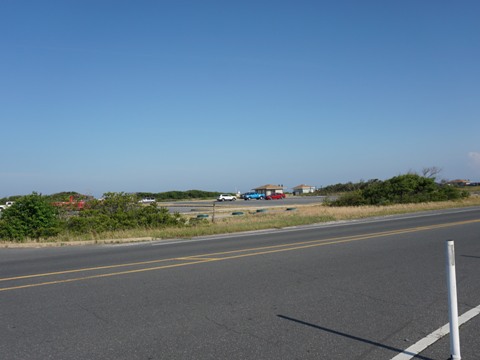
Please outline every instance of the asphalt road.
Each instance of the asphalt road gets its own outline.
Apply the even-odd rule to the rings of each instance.
[[[480,304],[480,208],[446,211],[253,233],[131,245],[30,249],[0,249],[0,357],[6,359],[326,359],[391,359],[448,322],[445,264],[445,240],[455,239],[459,308],[460,315]],[[478,315],[460,328],[462,359],[478,359],[480,322]],[[420,359],[447,359],[450,354],[447,336],[418,355]]]

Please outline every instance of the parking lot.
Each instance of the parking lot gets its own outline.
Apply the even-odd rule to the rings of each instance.
[[[325,200],[325,196],[288,196],[284,199],[274,200],[248,200],[238,199],[235,201],[224,201],[222,202],[209,200],[187,201],[172,202],[164,203],[160,202],[157,206],[163,206],[168,208],[170,212],[187,213],[206,212],[204,213],[213,212],[214,207],[216,211],[239,210],[246,209],[250,211],[257,209],[261,209],[277,207],[291,207],[301,205],[310,205],[323,202]]]

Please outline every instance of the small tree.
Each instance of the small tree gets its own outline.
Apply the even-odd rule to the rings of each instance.
[[[424,177],[431,178],[435,178],[437,174],[439,174],[442,170],[443,169],[434,166],[432,167],[426,167],[422,169],[422,176]]]
[[[0,221],[0,238],[10,240],[24,241],[28,238],[39,240],[39,239],[57,235],[60,231],[60,223],[57,214],[56,208],[52,205],[40,194],[34,193],[20,198],[10,207],[3,211]]]

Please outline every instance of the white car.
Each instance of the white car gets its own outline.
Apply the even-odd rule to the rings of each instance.
[[[236,197],[232,195],[226,194],[221,194],[217,199],[217,201],[235,201],[236,199]]]
[[[156,203],[155,202],[157,201],[153,198],[143,198],[143,199],[139,201],[139,203],[146,204]]]
[[[7,201],[5,205],[0,205],[0,212],[7,209],[9,207],[13,205],[15,203],[12,201]]]

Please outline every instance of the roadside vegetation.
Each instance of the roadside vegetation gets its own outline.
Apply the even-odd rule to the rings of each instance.
[[[385,181],[372,180],[357,186],[348,185],[350,190],[344,190],[335,200],[321,204],[300,206],[293,208],[280,207],[264,208],[261,212],[241,208],[240,203],[236,216],[232,216],[232,209],[216,210],[215,216],[211,212],[207,218],[198,218],[196,213],[181,215],[177,213],[171,213],[159,203],[145,205],[138,202],[141,197],[152,197],[151,193],[128,194],[124,193],[106,193],[101,200],[90,199],[75,193],[61,193],[54,196],[45,196],[35,193],[25,196],[15,198],[15,203],[1,213],[0,224],[0,241],[6,244],[26,242],[44,242],[70,244],[80,241],[93,242],[110,242],[178,238],[187,238],[252,230],[257,230],[372,217],[457,207],[480,206],[480,196],[462,189],[435,183],[434,179],[407,173]],[[212,193],[209,199],[214,199],[218,193]],[[84,203],[81,208],[77,206],[80,202]]]
[[[51,198],[35,193],[17,199],[13,205],[2,212],[0,220],[0,238],[4,241],[12,241],[23,242],[32,240],[37,241],[59,237],[74,238],[79,236],[96,237],[100,234],[137,229],[149,230],[170,227],[180,227],[186,224],[186,219],[178,214],[170,214],[168,209],[151,204],[147,206],[140,204],[135,195],[123,193],[106,193],[101,200],[91,199],[79,208],[78,202],[74,202],[52,203]]]
[[[442,184],[437,184],[434,179],[421,176],[417,174],[406,174],[394,177],[385,181],[373,180],[363,184],[362,186],[347,192],[342,195],[336,200],[330,202],[329,205],[334,206],[390,205],[395,204],[405,204],[455,200],[463,199],[469,196],[469,192],[453,186]]]
[[[0,221],[0,239],[21,241],[25,239],[37,239],[53,237],[59,234],[60,230],[60,221],[57,209],[47,202],[44,197],[36,193],[19,198],[14,205],[2,211]]]

